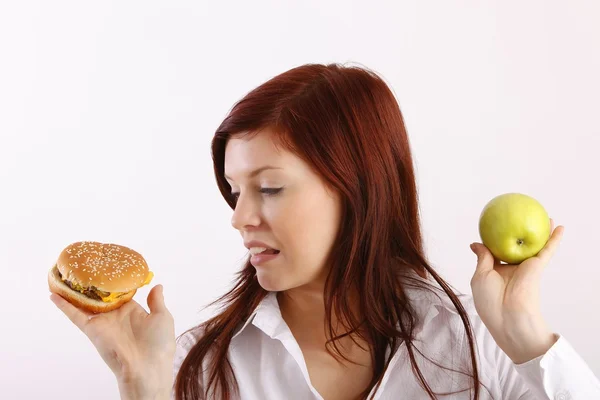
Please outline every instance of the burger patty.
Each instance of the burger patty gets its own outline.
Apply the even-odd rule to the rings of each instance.
[[[59,276],[61,280],[73,290],[79,292],[92,299],[102,301],[102,298],[110,295],[109,292],[102,291],[93,286],[86,288],[80,286],[62,278],[62,274],[58,271]]]

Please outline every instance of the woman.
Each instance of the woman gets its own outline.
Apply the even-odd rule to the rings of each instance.
[[[148,295],[149,314],[133,300],[118,310],[92,318],[54,295],[55,304],[89,337],[117,377],[122,399],[324,399],[410,399],[433,398],[470,399],[600,399],[600,382],[564,339],[549,328],[540,313],[538,288],[542,271],[559,244],[564,227],[556,227],[543,251],[518,266],[501,265],[481,243],[471,245],[478,261],[471,283],[473,298],[455,293],[427,262],[422,245],[413,162],[402,115],[393,94],[383,80],[368,69],[335,65],[305,65],[283,73],[253,90],[237,103],[218,129],[212,143],[215,176],[222,195],[233,210],[232,226],[239,231],[251,255],[232,290],[223,297],[223,310],[207,322],[184,333],[175,346],[172,317],[165,306],[160,284]],[[170,369],[174,359],[175,376]]]

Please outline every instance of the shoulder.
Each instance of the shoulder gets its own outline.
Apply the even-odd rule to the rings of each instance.
[[[193,328],[187,330],[181,334],[176,338],[176,349],[174,359],[174,375],[176,375],[184,361],[187,356],[192,348],[201,338],[204,334],[204,325],[200,325]]]
[[[200,340],[204,334],[205,329],[203,324],[196,326],[185,331],[176,338],[177,347],[183,349],[187,349],[191,348],[194,344]]]
[[[466,336],[466,320],[470,325],[474,335],[481,345],[488,345],[491,335],[482,321],[476,309],[473,297],[469,294],[461,293],[455,290],[451,292],[455,295],[455,301],[443,290],[434,284],[429,288],[412,289],[408,291],[408,298],[413,308],[416,313],[418,330],[423,332],[434,331],[456,338]]]
[[[190,351],[204,336],[207,332],[207,328],[211,333],[209,325],[211,324],[212,319],[209,319],[192,328],[185,331],[176,338],[176,355],[175,357],[176,367],[180,366]],[[270,295],[266,296],[252,312],[250,316],[244,320],[240,322],[232,334],[232,340],[246,329],[251,323],[253,319],[260,309],[263,309],[264,313],[273,313],[274,309],[278,307],[274,291]],[[211,358],[211,349],[209,349],[207,356]]]
[[[474,330],[478,332],[484,332],[486,329],[478,315],[472,295],[461,292],[453,288],[450,290],[453,295],[453,299],[435,280],[427,280],[419,277],[416,279],[411,279],[404,289],[408,301],[415,313],[418,327],[424,329],[428,327],[442,328],[446,330],[452,330],[454,335],[464,333],[465,323],[464,319],[468,319]]]
[[[456,296],[457,304],[438,286],[431,289],[419,289],[418,293],[414,291],[410,297],[411,304],[417,314],[416,337],[426,350],[431,349],[438,354],[444,354],[452,359],[452,364],[456,366],[470,364],[471,360],[471,349],[466,321],[470,325],[471,329],[475,355],[479,366],[479,370],[486,382],[497,381],[498,368],[506,362],[506,356],[498,346],[478,314],[475,305],[472,295],[453,291]],[[461,316],[460,307],[464,311]]]

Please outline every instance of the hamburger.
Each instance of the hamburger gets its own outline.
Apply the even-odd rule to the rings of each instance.
[[[137,252],[127,247],[115,244],[104,244],[99,242],[85,241],[70,244],[61,252],[55,264],[50,270],[48,276],[48,282],[50,291],[58,294],[74,305],[85,310],[95,313],[107,312],[118,308],[132,299],[138,288],[150,283],[153,277],[143,256]]]

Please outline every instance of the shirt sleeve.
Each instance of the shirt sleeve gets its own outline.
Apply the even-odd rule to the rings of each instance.
[[[482,373],[491,379],[496,381],[498,390],[501,394],[501,400],[600,400],[600,382],[591,369],[563,336],[555,333],[557,340],[551,348],[543,355],[522,364],[515,364],[496,343],[476,312],[472,297],[461,295],[461,300],[470,316],[478,345],[483,352]]]
[[[586,363],[563,336],[557,334],[558,341],[543,355],[527,362],[522,364],[515,364],[499,348],[499,369],[503,398],[527,400],[531,399],[564,400],[575,400],[600,399],[600,382]]]

